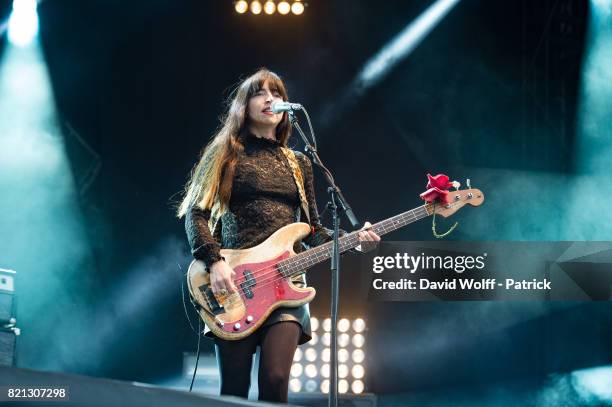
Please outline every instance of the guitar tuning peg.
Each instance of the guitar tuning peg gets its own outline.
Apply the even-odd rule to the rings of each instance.
[[[461,185],[460,182],[456,181],[452,181],[452,183],[451,183],[453,187],[457,190],[459,189]]]
[[[469,178],[466,179],[466,184],[468,189],[471,189],[471,183]]]

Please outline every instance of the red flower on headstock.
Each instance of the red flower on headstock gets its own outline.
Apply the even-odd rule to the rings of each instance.
[[[428,203],[435,202],[438,198],[441,203],[448,203],[447,196],[448,198],[448,189],[453,186],[453,183],[449,181],[449,177],[444,174],[439,174],[433,177],[431,174],[427,174],[428,180],[427,187],[428,189],[419,196]]]

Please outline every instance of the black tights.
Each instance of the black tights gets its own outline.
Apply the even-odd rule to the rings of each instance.
[[[247,398],[250,384],[250,377],[253,353],[258,345],[261,346],[258,377],[259,400],[287,403],[289,375],[294,355],[301,333],[301,327],[297,322],[286,321],[277,323],[262,328],[242,340],[229,341],[216,338],[216,352],[221,378],[221,395],[232,395]]]

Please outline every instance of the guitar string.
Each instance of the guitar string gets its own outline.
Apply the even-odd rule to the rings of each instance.
[[[305,268],[312,266],[323,260],[318,258],[319,254],[329,254],[331,258],[331,252],[324,246],[330,246],[330,242],[302,253],[310,253],[302,257],[310,258],[308,261],[300,260],[295,257],[284,259],[272,265],[253,271],[253,274],[263,271],[265,272],[258,277],[256,284],[249,285],[249,287],[257,286],[251,290],[253,293],[259,289],[266,287],[279,281],[285,280],[293,275],[301,274]],[[431,215],[427,209],[433,209],[432,205],[427,204],[394,216],[378,223],[372,226],[373,229],[379,227],[383,234],[395,230],[415,221],[419,220]],[[296,263],[292,266],[298,265],[293,272],[285,275],[278,268],[288,263]],[[355,243],[350,241],[360,231],[355,231],[342,237],[345,242],[350,246]],[[397,227],[401,222],[396,222],[397,219],[407,218],[409,216],[408,222]],[[463,202],[458,201],[447,204],[449,209],[454,207]],[[315,253],[313,264],[302,264],[313,260],[313,253]],[[271,274],[272,278],[264,279]],[[277,277],[280,271],[281,276]],[[299,273],[294,272],[299,271]]]
[[[303,253],[303,260],[297,259],[295,256],[287,259],[284,259],[273,265],[251,271],[254,274],[261,273],[258,277],[256,283],[248,286],[253,293],[265,287],[292,276],[297,271],[303,272],[304,269],[326,259],[319,259],[319,255],[331,255],[331,248],[328,248],[330,242],[326,242],[325,244]],[[430,215],[424,206],[394,216],[372,226],[372,230],[376,228],[384,234],[399,228],[395,226],[406,220],[410,221],[407,224],[423,218]],[[350,247],[355,243],[354,238],[360,231],[354,231],[342,237],[346,245],[341,244],[340,250],[345,246]],[[296,270],[285,276],[278,268],[291,264]],[[247,278],[238,277],[240,278],[235,280],[235,284],[239,285],[245,282]],[[314,263],[305,265],[302,263],[309,263],[314,259]],[[277,277],[280,271],[281,276]],[[400,227],[406,226],[401,224]],[[396,221],[401,218],[401,221]],[[271,278],[266,277],[271,276]]]
[[[309,267],[319,262],[319,255],[324,255],[329,254],[331,257],[331,246],[329,241],[324,244],[301,253],[296,256],[281,260],[271,266],[267,266],[263,268],[252,271],[253,274],[267,271],[258,276],[257,287],[270,280],[261,279],[271,274],[275,276],[278,267],[286,266],[290,263],[294,263],[298,265],[297,271],[302,271],[304,267]],[[415,221],[419,219],[418,216],[422,215],[409,214],[409,212],[415,212],[418,210],[424,210],[423,206],[387,219],[372,226],[372,229],[379,228],[382,233],[387,233],[392,230],[386,230],[385,224],[389,223],[392,226],[396,226],[400,222],[391,221],[396,218],[401,218],[410,215],[409,221]],[[351,246],[355,243],[353,239],[360,231],[355,231],[341,237],[344,243],[349,243],[346,245],[341,244],[341,251],[343,248],[342,246]],[[240,284],[247,280],[241,276],[234,281]],[[310,262],[314,257],[315,263],[305,266],[300,263],[305,263]],[[291,277],[292,274],[283,276],[283,278]],[[304,257],[304,261],[299,259]]]
[[[293,274],[284,275],[278,268],[294,262],[295,271],[304,271],[303,267],[309,267],[303,265],[301,261],[295,257],[284,259],[270,266],[267,266],[260,269],[253,270],[252,274],[263,272],[258,278],[255,284],[248,285],[248,288],[255,287],[251,289],[253,295],[258,291],[271,285],[279,281],[285,280]],[[426,209],[425,205],[414,209],[394,216],[378,223],[372,226],[372,228],[380,227],[383,233],[393,230],[393,226],[396,226],[402,222],[397,222],[393,219],[401,219],[410,215],[409,222],[400,226],[404,226],[419,219],[418,216],[425,217],[429,215]],[[328,249],[324,246],[329,246],[331,242],[327,242],[323,245],[319,246],[307,251],[308,255],[303,255],[303,257],[312,258],[312,253],[317,251],[315,259],[321,254],[328,254]],[[226,301],[233,302],[236,294],[246,301],[246,294],[243,288],[237,287],[238,291],[228,296]],[[340,238],[350,246],[353,244],[352,239],[357,235],[359,231],[354,231]],[[247,280],[241,277],[233,282],[238,286]],[[385,224],[389,224],[392,229],[386,230]],[[270,279],[265,277],[271,276]]]
[[[299,261],[294,257],[282,260],[273,265],[251,271],[253,274],[263,272],[259,277],[256,283],[249,286],[253,295],[258,291],[279,281],[285,280],[295,274],[301,274],[293,272],[288,275],[284,275],[280,272],[281,276],[278,277],[279,272],[278,268],[292,262],[298,264]],[[408,224],[431,215],[427,210],[428,205],[424,205],[419,207],[394,216],[378,223],[372,226],[372,230],[379,225],[384,230],[387,223],[391,229],[382,231],[385,233],[399,229],[392,226],[397,226],[397,223],[389,223],[396,218],[402,218],[411,215],[413,219],[407,219],[413,221],[399,226],[400,228]],[[303,258],[311,256],[314,251],[324,252],[327,250],[322,250],[324,246],[328,245],[332,242],[326,242],[325,244],[304,252]],[[345,243],[361,231],[355,231],[343,236]],[[228,300],[237,294],[246,301],[246,294],[238,288],[237,292],[228,297]],[[452,208],[461,202],[452,202],[447,208]],[[245,282],[246,278],[240,280],[236,278],[235,283],[241,282]],[[311,266],[317,263],[318,261],[310,265]],[[296,268],[296,271],[303,271]],[[264,278],[271,275],[271,278]],[[304,267],[300,263],[299,267]],[[305,253],[309,253],[307,256]]]

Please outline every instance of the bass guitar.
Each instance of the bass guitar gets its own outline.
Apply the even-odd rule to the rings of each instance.
[[[316,291],[311,287],[298,287],[291,282],[291,277],[301,274],[308,268],[332,257],[332,241],[297,254],[293,250],[294,244],[307,236],[310,232],[310,226],[305,223],[293,223],[279,229],[263,242],[255,247],[240,250],[222,249],[221,254],[236,273],[234,281],[238,291],[224,295],[212,293],[209,274],[203,262],[196,259],[190,264],[187,275],[187,282],[190,293],[197,306],[200,317],[215,335],[225,340],[239,340],[249,335],[260,327],[273,310],[279,307],[296,307],[309,302],[315,297]],[[448,192],[448,203],[428,203],[372,225],[371,229],[380,236],[434,214],[449,217],[465,205],[480,206],[484,200],[484,194],[478,189],[465,189]],[[340,253],[359,246],[358,231],[346,234],[339,239]]]

